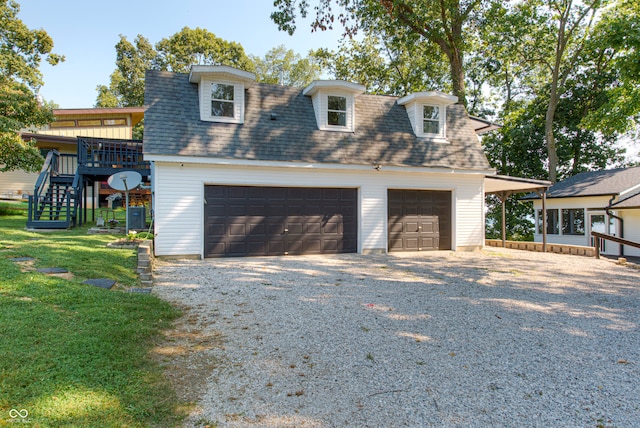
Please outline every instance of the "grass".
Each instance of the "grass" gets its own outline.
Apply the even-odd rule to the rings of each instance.
[[[179,314],[177,310],[154,296],[120,291],[124,287],[135,286],[137,282],[135,271],[136,258],[133,250],[108,249],[105,244],[119,237],[112,235],[86,235],[86,227],[50,233],[33,233],[25,230],[26,213],[0,205],[0,356],[0,426],[15,426],[12,422],[28,422],[33,426],[89,426],[112,427],[173,426],[179,422],[179,404],[157,363],[150,357],[150,351],[161,338],[161,334]],[[43,267],[60,267],[69,270],[74,279],[64,279],[27,270],[8,258],[33,257],[33,269]],[[107,290],[82,284],[87,278],[109,278],[117,280],[119,290]],[[18,420],[12,409],[28,411],[28,420]]]

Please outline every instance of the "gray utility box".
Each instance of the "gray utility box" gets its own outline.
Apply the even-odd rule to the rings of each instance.
[[[146,214],[144,206],[129,206],[128,209],[128,228],[133,230],[146,229],[146,223],[145,214]]]

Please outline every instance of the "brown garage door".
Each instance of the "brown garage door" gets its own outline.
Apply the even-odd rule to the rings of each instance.
[[[249,186],[205,186],[205,257],[225,257],[278,255],[347,253],[357,251],[357,189],[261,187]]]
[[[388,241],[389,251],[418,251],[451,249],[451,192],[445,191],[401,190],[389,189],[388,194]]]

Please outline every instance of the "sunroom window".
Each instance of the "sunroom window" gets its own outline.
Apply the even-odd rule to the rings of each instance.
[[[328,125],[335,126],[340,126],[345,127],[347,122],[347,101],[346,97],[334,96],[328,96]]]
[[[211,116],[216,117],[225,117],[234,118],[234,85],[218,83],[211,83]]]
[[[559,234],[559,209],[547,209],[546,212],[547,230],[547,234],[552,234],[556,235]],[[538,209],[537,212],[537,225],[536,229],[538,234],[543,234],[543,219],[542,210]]]
[[[585,235],[585,220],[584,209],[562,209],[562,235]]]

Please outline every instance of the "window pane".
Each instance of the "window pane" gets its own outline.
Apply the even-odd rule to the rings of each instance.
[[[328,114],[328,125],[342,126],[346,126],[346,113],[344,112],[329,111]]]
[[[221,84],[213,83],[211,87],[211,95],[212,99],[217,100],[221,100],[234,101],[234,85]]]
[[[547,234],[559,234],[559,213],[558,209],[547,209]]]
[[[591,231],[592,231],[600,233],[606,233],[605,228],[605,218],[604,214],[600,214],[594,215],[593,213],[590,217],[591,225]]]
[[[102,126],[102,121],[99,119],[86,119],[84,120],[78,120],[77,122],[79,127]]]
[[[346,97],[328,96],[328,110],[333,111],[342,111],[346,112]]]
[[[439,107],[435,106],[423,106],[423,119],[435,120],[439,120]]]
[[[103,121],[105,126],[111,126],[126,125],[126,119],[106,119]]]
[[[562,233],[565,235],[584,235],[585,230],[584,227],[584,209],[562,209]]]
[[[225,101],[217,101],[213,100],[211,103],[211,115],[219,117],[234,117],[234,103]]]
[[[610,216],[609,217],[609,234],[613,236],[616,236],[616,219]],[[604,230],[602,233],[606,233]]]
[[[439,123],[440,122],[436,121],[425,120],[423,123],[423,132],[426,133],[435,134],[439,134]]]
[[[536,225],[536,231],[538,234],[542,234],[543,228],[543,224],[542,226],[543,220],[542,210],[540,209],[537,210]]]
[[[58,121],[53,122],[49,125],[53,128],[66,127],[75,127],[76,125],[75,121],[73,120],[60,120]]]

